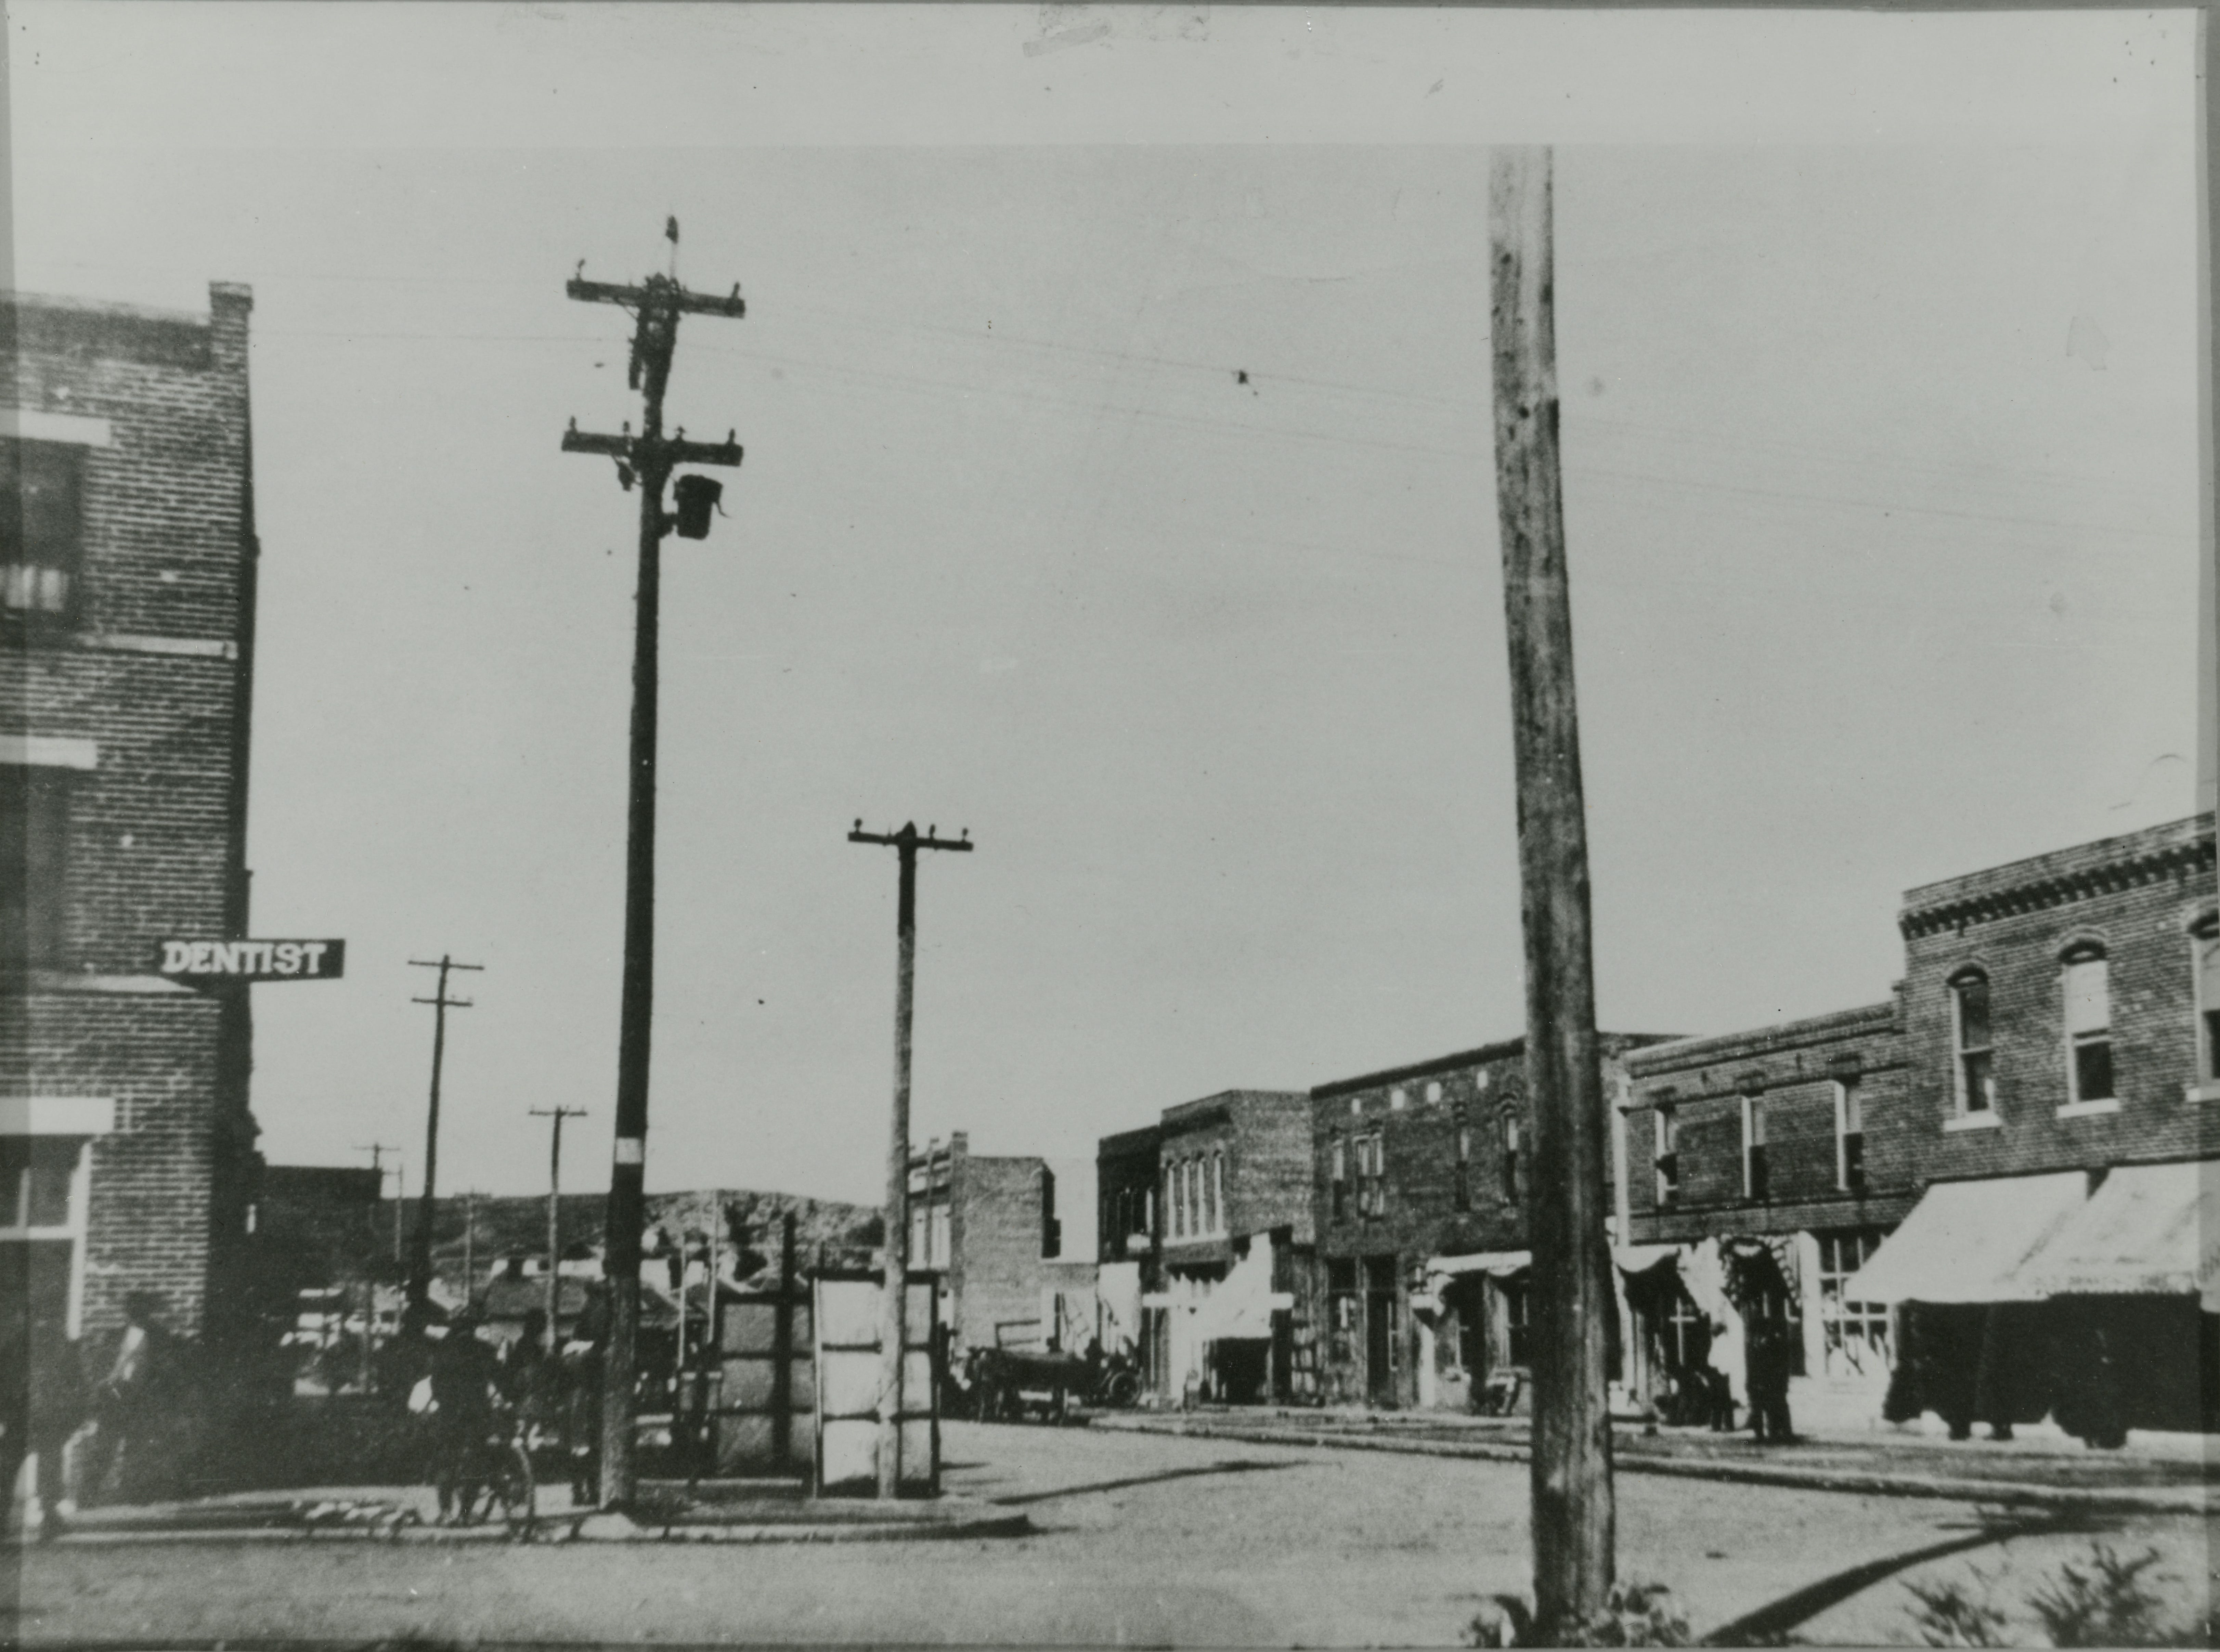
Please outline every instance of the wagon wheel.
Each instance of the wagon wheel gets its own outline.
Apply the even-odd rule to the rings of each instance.
[[[1139,1386],[1138,1377],[1130,1370],[1119,1370],[1111,1374],[1104,1385],[1103,1396],[1105,1402],[1113,1407],[1124,1408],[1132,1406],[1138,1398]]]

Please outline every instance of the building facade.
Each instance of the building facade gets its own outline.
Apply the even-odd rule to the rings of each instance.
[[[973,1155],[964,1131],[911,1156],[909,1266],[939,1274],[939,1318],[955,1352],[1001,1346],[1061,1349],[1081,1353],[1099,1333],[1095,1293],[1096,1209],[1094,1163],[1085,1160]]]
[[[1531,1123],[1520,1037],[1432,1060],[1322,1085],[1309,1094],[1313,1176],[1319,1243],[1307,1287],[1315,1325],[1316,1396],[1325,1403],[1469,1409],[1492,1387],[1499,1404],[1517,1405],[1526,1378]],[[1600,1034],[1606,1096],[1624,1092],[1627,1053],[1659,1039],[1643,1035]]]
[[[1145,1379],[1163,1401],[1284,1402],[1307,1397],[1313,1387],[1310,1326],[1299,1307],[1298,1285],[1310,1269],[1315,1238],[1311,1195],[1309,1102],[1302,1092],[1231,1090],[1165,1109],[1156,1131],[1155,1281],[1143,1296]]]
[[[0,1152],[6,1154],[9,1210],[0,1232],[9,1287],[53,1306],[77,1334],[113,1331],[128,1293],[153,1293],[174,1331],[217,1333],[254,1315],[234,1286],[253,1197],[255,1126],[249,1110],[250,1019],[244,986],[194,991],[158,974],[159,942],[179,936],[243,938],[246,926],[246,815],[256,558],[247,390],[248,290],[218,283],[206,316],[16,296],[1,299],[0,421],[0,616],[13,665],[0,692]]]
[[[1737,1397],[1746,1393],[1745,1340],[1750,1318],[1782,1319],[1790,1331],[1792,1409],[1808,1418],[1874,1415],[1886,1393],[1892,1355],[1888,1313],[1883,1306],[1844,1299],[1843,1287],[1917,1201],[1926,1144],[1907,1093],[1899,1003],[1884,1002],[1743,1033],[1674,1042],[1631,1052],[1624,1128],[1631,1249],[1623,1269],[1633,1332],[1630,1381],[1638,1405],[1666,1407],[1692,1372],[1708,1365],[1725,1374]]]
[[[1912,888],[1901,907],[1908,1106],[1921,1139],[1924,1188],[1918,1206],[1853,1286],[1895,1306],[1902,1343],[1892,1414],[1933,1413],[1961,1435],[1977,1420],[2004,1431],[2046,1416],[2101,1444],[2132,1428],[2211,1429],[2216,1420],[2216,1256],[2206,1237],[2220,1218],[2220,1091],[2214,1064],[2220,989],[2213,816],[2208,814]]]
[[[1669,1397],[1681,1373],[1709,1364],[1746,1400],[1743,1343],[1754,1318],[1790,1320],[1795,1415],[1825,1424],[1933,1418],[1961,1437],[1981,1421],[2003,1432],[2046,1418],[2101,1443],[2134,1427],[2195,1429],[2213,1424],[2220,1298],[2202,1237],[2220,1222],[2220,917],[2216,917],[2214,819],[2208,814],[1949,879],[1906,892],[1899,915],[1905,974],[1889,1002],[1740,1034],[1660,1045],[1631,1055],[1624,1134],[1646,1398]]]

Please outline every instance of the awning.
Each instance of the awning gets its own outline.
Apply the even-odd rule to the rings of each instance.
[[[2220,1160],[2180,1163],[2114,1168],[2098,1189],[2020,1269],[2016,1278],[2031,1295],[2084,1294],[2203,1295],[2220,1300]]]
[[[2042,1249],[2086,1201],[2086,1175],[2076,1170],[2047,1175],[1931,1184],[1907,1218],[1859,1271],[1844,1282],[1840,1294],[1846,1300],[1892,1304],[1905,1300],[1948,1304],[2036,1300],[2036,1294],[2017,1275],[2023,1264]]]
[[[1613,1252],[1614,1262],[1622,1273],[1632,1276],[1643,1275],[1668,1262],[1676,1262],[1683,1250],[1681,1244],[1635,1244],[1619,1248]]]
[[[1531,1253],[1528,1250],[1473,1253],[1462,1256],[1431,1257],[1426,1263],[1425,1273],[1430,1277],[1450,1278],[1472,1274],[1483,1274],[1501,1279],[1531,1267]]]

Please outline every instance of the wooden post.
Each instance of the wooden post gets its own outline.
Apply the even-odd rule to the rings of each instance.
[[[1606,1365],[1608,1318],[1614,1312],[1605,1225],[1606,1122],[1594,1025],[1588,878],[1562,497],[1554,328],[1551,154],[1545,147],[1496,150],[1490,190],[1491,315],[1496,465],[1513,723],[1527,998],[1525,1065],[1535,1130],[1529,1225],[1533,1261],[1532,1528],[1537,1624],[1550,1632],[1579,1624],[1605,1606],[1614,1573],[1614,1505]]]
[[[970,852],[967,829],[960,840],[940,840],[933,826],[921,837],[911,821],[895,833],[864,833],[858,819],[849,841],[896,847],[898,855],[897,949],[894,1097],[888,1150],[881,1323],[881,1372],[876,1470],[878,1498],[891,1500],[899,1496],[901,1479],[901,1420],[904,1405],[902,1375],[905,1351],[908,1225],[908,1179],[912,1028],[914,974],[916,854],[920,849]]]

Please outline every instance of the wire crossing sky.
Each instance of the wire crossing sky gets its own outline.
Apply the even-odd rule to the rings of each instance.
[[[257,931],[346,937],[341,989],[258,996],[255,1107],[274,1162],[353,1162],[352,1143],[419,1139],[426,1062],[405,960],[449,951],[487,964],[446,1053],[442,1182],[530,1193],[545,1176],[529,1107],[589,1107],[565,1177],[602,1186],[616,1053],[633,519],[606,471],[558,452],[560,433],[630,418],[625,318],[564,300],[569,274],[624,282],[664,268],[675,214],[684,279],[747,296],[745,321],[681,327],[669,417],[746,447],[709,539],[665,550],[658,984],[649,1186],[740,1185],[874,1198],[891,1045],[892,889],[851,864],[848,823],[961,822],[982,845],[920,891],[915,1134],[969,1129],[976,1150],[1066,1154],[1215,1088],[1304,1087],[1505,1037],[1523,1016],[1508,719],[1487,406],[1486,144],[1555,141],[1567,497],[1603,1023],[1616,1031],[1718,1032],[1883,999],[1898,969],[1895,901],[1910,885],[2191,812],[2199,471],[2193,32],[2190,15],[1562,14],[1271,8],[55,6],[11,7],[13,271],[21,288],[196,309],[212,278],[252,282],[258,507],[264,545],[251,840]]]

